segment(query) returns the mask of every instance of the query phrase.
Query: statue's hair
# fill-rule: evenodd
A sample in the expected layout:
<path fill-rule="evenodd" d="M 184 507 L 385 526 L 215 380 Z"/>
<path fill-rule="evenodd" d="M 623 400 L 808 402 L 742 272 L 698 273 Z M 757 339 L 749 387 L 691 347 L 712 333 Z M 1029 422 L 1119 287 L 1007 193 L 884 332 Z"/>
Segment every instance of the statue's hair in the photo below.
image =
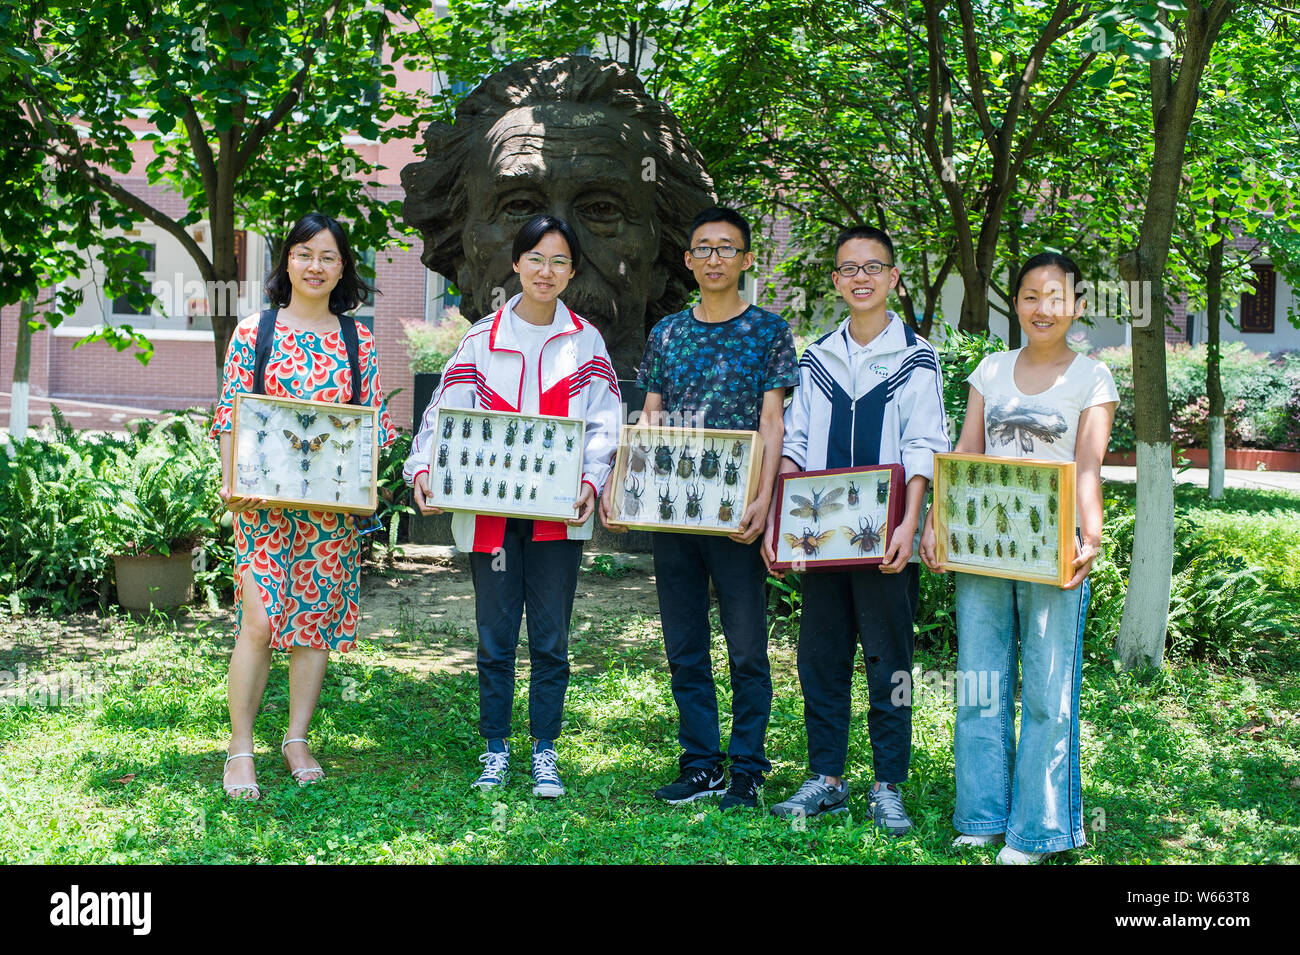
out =
<path fill-rule="evenodd" d="M 647 317 L 655 320 L 681 307 L 694 283 L 681 254 L 689 242 L 691 218 L 702 208 L 714 204 L 713 184 L 696 149 L 690 144 L 673 112 L 649 95 L 634 72 L 613 61 L 573 55 L 549 59 L 533 58 L 509 65 L 489 76 L 456 107 L 454 124 L 431 122 L 425 133 L 425 159 L 404 167 L 401 178 L 406 194 L 403 214 L 408 224 L 419 229 L 425 238 L 424 265 L 455 281 L 464 258 L 462 237 L 468 206 L 465 174 L 478 139 L 507 112 L 522 106 L 568 103 L 606 107 L 647 127 L 657 180 L 655 214 L 660 234 L 658 265 L 670 275 L 660 300 L 647 303 Z"/>

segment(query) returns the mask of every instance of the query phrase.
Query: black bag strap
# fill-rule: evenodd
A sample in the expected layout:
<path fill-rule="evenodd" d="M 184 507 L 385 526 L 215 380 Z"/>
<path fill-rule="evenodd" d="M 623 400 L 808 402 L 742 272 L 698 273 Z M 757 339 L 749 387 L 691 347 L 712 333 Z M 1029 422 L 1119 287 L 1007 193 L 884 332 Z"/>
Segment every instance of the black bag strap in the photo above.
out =
<path fill-rule="evenodd" d="M 278 309 L 267 309 L 260 313 L 255 345 L 254 394 L 265 394 L 265 371 L 274 341 L 274 332 Z M 350 315 L 339 315 L 340 333 L 347 351 L 352 383 L 350 404 L 361 404 L 360 391 L 361 379 L 359 361 L 359 343 L 355 319 Z"/>

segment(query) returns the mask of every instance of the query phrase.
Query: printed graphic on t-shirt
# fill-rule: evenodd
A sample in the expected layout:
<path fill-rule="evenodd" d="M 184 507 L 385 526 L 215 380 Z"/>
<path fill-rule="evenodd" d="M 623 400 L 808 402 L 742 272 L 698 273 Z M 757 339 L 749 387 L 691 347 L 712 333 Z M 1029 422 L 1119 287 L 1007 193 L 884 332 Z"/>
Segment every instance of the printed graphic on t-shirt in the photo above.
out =
<path fill-rule="evenodd" d="M 1001 395 L 992 395 L 987 399 L 986 408 L 987 431 L 993 450 L 1000 446 L 1012 445 L 1018 442 L 1021 453 L 1030 454 L 1035 451 L 1035 438 L 1047 445 L 1053 444 L 1068 432 L 1069 427 L 1063 415 L 1057 410 L 1048 405 L 1038 404 L 1031 399 Z"/>

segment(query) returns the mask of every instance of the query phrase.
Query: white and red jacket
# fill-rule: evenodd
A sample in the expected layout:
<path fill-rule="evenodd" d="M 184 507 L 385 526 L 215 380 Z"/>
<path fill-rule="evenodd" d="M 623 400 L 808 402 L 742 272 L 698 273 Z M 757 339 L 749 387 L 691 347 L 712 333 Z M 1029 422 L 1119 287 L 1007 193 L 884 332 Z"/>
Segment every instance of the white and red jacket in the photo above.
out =
<path fill-rule="evenodd" d="M 521 297 L 517 295 L 504 308 L 472 325 L 443 371 L 441 381 L 423 415 L 402 475 L 409 486 L 420 473 L 427 473 L 438 408 L 478 408 L 505 411 L 521 410 L 525 387 L 538 389 L 538 413 L 584 419 L 586 423 L 582 479 L 599 497 L 610 472 L 618 441 L 622 407 L 617 379 L 603 339 L 595 327 L 557 300 L 553 335 L 541 347 L 538 368 L 528 367 L 504 312 Z M 506 518 L 453 511 L 452 532 L 459 550 L 491 553 L 503 543 Z M 533 540 L 590 539 L 594 524 L 592 518 L 578 528 L 556 521 L 534 520 Z"/>

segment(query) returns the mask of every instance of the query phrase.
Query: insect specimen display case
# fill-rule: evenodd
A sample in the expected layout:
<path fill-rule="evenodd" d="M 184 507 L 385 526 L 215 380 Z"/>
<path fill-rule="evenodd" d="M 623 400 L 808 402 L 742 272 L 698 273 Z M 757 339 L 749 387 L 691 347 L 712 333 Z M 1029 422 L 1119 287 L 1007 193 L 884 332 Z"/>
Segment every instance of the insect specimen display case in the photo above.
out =
<path fill-rule="evenodd" d="M 934 507 L 937 560 L 947 570 L 1045 583 L 1062 586 L 1073 577 L 1075 522 L 1075 463 L 1008 458 L 962 453 L 935 454 Z"/>
<path fill-rule="evenodd" d="M 485 410 L 439 408 L 430 455 L 429 503 L 439 508 L 499 516 L 562 520 L 574 517 L 582 475 L 585 423 L 582 419 Z"/>
<path fill-rule="evenodd" d="M 868 467 L 789 472 L 778 475 L 774 569 L 808 571 L 875 565 L 882 563 L 890 537 L 904 514 L 904 471 L 901 465 L 893 464 Z"/>
<path fill-rule="evenodd" d="M 375 407 L 240 393 L 235 399 L 232 438 L 236 495 L 264 498 L 269 506 L 370 515 L 377 509 L 376 471 L 378 462 L 377 411 Z"/>
<path fill-rule="evenodd" d="M 756 496 L 762 468 L 763 444 L 759 432 L 640 426 L 624 427 L 610 482 L 612 490 L 611 512 L 615 521 L 632 529 L 710 534 L 734 534 L 747 506 Z"/>

